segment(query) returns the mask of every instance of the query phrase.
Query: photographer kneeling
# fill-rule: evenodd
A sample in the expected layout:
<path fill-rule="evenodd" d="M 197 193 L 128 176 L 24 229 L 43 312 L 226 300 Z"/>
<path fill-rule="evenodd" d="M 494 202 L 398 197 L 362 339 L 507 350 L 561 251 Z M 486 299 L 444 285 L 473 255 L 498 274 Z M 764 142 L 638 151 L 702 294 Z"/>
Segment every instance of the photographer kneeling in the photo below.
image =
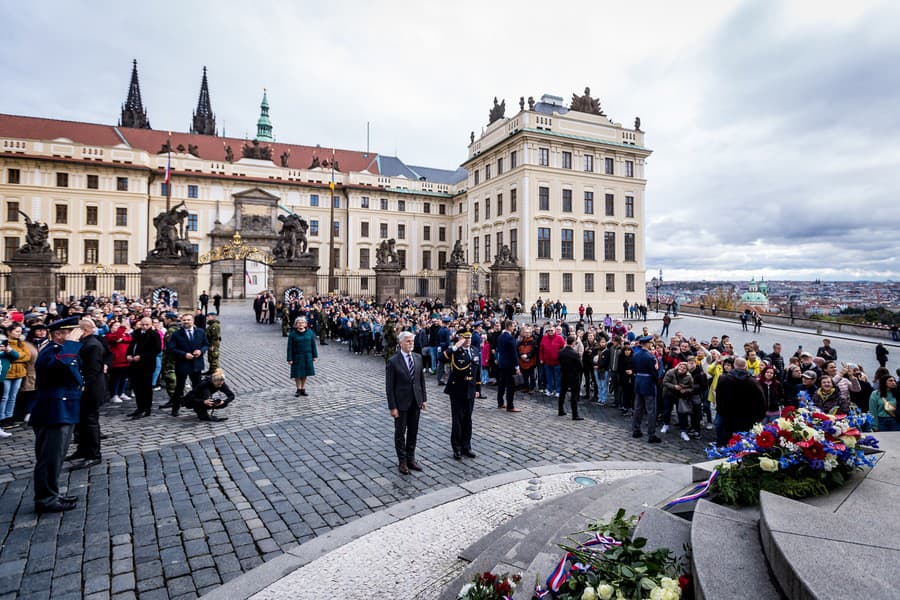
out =
<path fill-rule="evenodd" d="M 224 409 L 236 397 L 225 382 L 225 376 L 222 369 L 216 369 L 211 376 L 204 378 L 196 389 L 192 389 L 184 398 L 182 402 L 183 406 L 195 410 L 200 421 L 225 421 L 228 417 L 217 417 L 208 413 L 209 409 Z M 213 397 L 217 393 L 224 394 L 225 398 Z"/>

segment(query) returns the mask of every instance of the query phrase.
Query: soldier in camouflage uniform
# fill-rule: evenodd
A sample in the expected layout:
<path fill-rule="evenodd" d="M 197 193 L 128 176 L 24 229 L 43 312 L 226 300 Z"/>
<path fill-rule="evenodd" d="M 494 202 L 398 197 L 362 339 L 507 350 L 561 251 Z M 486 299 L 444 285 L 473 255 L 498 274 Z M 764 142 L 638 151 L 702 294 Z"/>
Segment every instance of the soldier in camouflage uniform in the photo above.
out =
<path fill-rule="evenodd" d="M 206 333 L 208 341 L 208 345 L 207 358 L 209 366 L 207 374 L 212 374 L 215 370 L 219 368 L 220 346 L 221 340 L 221 325 L 218 319 L 218 315 L 207 315 Z"/>
<path fill-rule="evenodd" d="M 392 313 L 384 325 L 383 330 L 383 341 L 385 362 L 387 363 L 393 355 L 396 353 L 398 341 L 398 333 L 396 330 L 396 315 Z"/>
<path fill-rule="evenodd" d="M 281 309 L 282 331 L 282 336 L 287 338 L 290 331 L 292 321 L 290 313 L 290 303 L 284 302 Z"/>
<path fill-rule="evenodd" d="M 174 357 L 168 352 L 163 351 L 163 356 L 160 376 L 160 380 L 163 384 L 169 397 L 169 402 L 161 406 L 162 409 L 171 408 L 172 404 L 172 399 L 175 395 L 176 383 L 175 366 Z M 164 338 L 164 349 L 169 347 L 172 334 L 182 327 L 181 326 L 178 315 L 172 312 L 169 312 L 164 315 L 164 323 L 166 328 L 166 332 Z"/>

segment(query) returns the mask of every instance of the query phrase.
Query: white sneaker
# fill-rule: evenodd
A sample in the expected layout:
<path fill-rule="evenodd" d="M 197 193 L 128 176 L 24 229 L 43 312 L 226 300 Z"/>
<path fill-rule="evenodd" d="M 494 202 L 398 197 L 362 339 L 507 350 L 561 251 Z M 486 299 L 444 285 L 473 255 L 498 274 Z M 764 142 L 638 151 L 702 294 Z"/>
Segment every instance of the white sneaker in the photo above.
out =
<path fill-rule="evenodd" d="M 11 434 L 7 432 L 2 429 L 0 429 L 0 438 L 7 438 L 12 437 L 12 434 Z"/>
<path fill-rule="evenodd" d="M 121 398 L 117 395 L 115 395 L 111 398 L 111 402 L 114 404 L 118 404 L 123 402 L 122 398 Z"/>
<path fill-rule="evenodd" d="M 705 427 L 706 430 L 712 430 L 714 429 L 714 425 L 711 423 L 707 423 Z"/>
<path fill-rule="evenodd" d="M 664 423 L 660 429 L 660 433 L 666 434 L 669 430 L 669 425 Z"/>
<path fill-rule="evenodd" d="M 686 431 L 682 431 L 680 435 L 681 439 L 684 441 L 690 441 L 690 438 Z"/>

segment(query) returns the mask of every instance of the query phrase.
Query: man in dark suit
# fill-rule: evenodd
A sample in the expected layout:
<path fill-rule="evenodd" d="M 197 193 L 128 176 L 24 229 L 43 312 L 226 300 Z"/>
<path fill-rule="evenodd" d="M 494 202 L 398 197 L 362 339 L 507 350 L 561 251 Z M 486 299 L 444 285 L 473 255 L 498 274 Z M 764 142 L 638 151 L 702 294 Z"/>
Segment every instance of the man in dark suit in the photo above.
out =
<path fill-rule="evenodd" d="M 133 419 L 150 416 L 152 403 L 152 375 L 155 369 L 157 358 L 161 351 L 161 339 L 159 333 L 152 326 L 152 320 L 148 317 L 143 317 L 132 335 L 132 341 L 129 346 L 126 356 L 129 366 L 129 376 L 135 396 L 137 406 L 136 410 L 128 415 Z"/>
<path fill-rule="evenodd" d="M 522 412 L 514 406 L 515 384 L 515 375 L 518 365 L 518 354 L 515 334 L 516 322 L 511 319 L 506 322 L 506 328 L 497 338 L 497 342 L 498 394 L 497 401 L 499 410 L 505 407 L 508 412 Z M 508 302 L 507 307 L 513 306 Z"/>
<path fill-rule="evenodd" d="M 471 332 L 465 331 L 460 334 L 449 347 L 443 351 L 444 360 L 450 364 L 450 374 L 444 391 L 450 396 L 452 425 L 451 430 L 451 443 L 454 459 L 461 460 L 463 455 L 474 459 L 476 455 L 471 449 L 472 423 L 472 414 L 474 410 L 475 384 L 481 377 L 480 358 L 471 347 Z"/>
<path fill-rule="evenodd" d="M 406 475 L 410 470 L 421 471 L 422 467 L 415 459 L 415 452 L 420 412 L 426 408 L 426 390 L 422 356 L 413 352 L 415 336 L 410 332 L 401 332 L 398 337 L 400 352 L 393 355 L 386 363 L 386 392 L 390 413 L 394 420 L 394 437 L 400 473 Z"/>
<path fill-rule="evenodd" d="M 79 422 L 76 428 L 78 445 L 76 452 L 67 458 L 76 461 L 70 468 L 74 470 L 91 467 L 101 462 L 101 435 L 99 419 L 99 409 L 108 399 L 107 374 L 111 359 L 111 354 L 103 340 L 96 335 L 97 328 L 93 319 L 83 318 L 78 324 L 83 333 L 79 355 L 83 380 L 83 389 L 81 397 Z"/>
<path fill-rule="evenodd" d="M 570 404 L 573 420 L 584 420 L 578 414 L 578 402 L 580 385 L 583 369 L 582 358 L 574 348 L 577 338 L 574 334 L 567 337 L 567 344 L 559 353 L 561 381 L 558 403 L 558 416 L 565 416 L 564 405 L 566 394 L 571 394 Z"/>
<path fill-rule="evenodd" d="M 208 310 L 209 296 L 205 289 L 199 297 L 200 305 L 200 309 L 204 315 L 208 314 Z"/>
<path fill-rule="evenodd" d="M 200 378 L 204 368 L 204 362 L 203 355 L 208 351 L 208 343 L 205 331 L 194 326 L 194 317 L 190 314 L 183 314 L 181 318 L 182 328 L 173 333 L 166 351 L 174 358 L 176 379 L 175 392 L 172 398 L 172 416 L 178 416 L 186 380 L 190 377 L 192 389 L 196 389 L 200 383 Z"/>

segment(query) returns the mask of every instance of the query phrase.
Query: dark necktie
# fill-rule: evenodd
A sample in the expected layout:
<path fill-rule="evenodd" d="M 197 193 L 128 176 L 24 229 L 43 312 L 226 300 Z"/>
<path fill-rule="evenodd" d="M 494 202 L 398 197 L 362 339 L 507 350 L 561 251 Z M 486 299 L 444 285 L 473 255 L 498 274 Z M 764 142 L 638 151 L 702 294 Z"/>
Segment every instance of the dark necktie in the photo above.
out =
<path fill-rule="evenodd" d="M 411 355 L 407 354 L 407 360 L 409 375 L 411 379 L 413 377 L 414 369 L 414 364 Z"/>
<path fill-rule="evenodd" d="M 188 341 L 191 342 L 192 342 L 192 330 L 188 328 L 187 333 Z"/>

